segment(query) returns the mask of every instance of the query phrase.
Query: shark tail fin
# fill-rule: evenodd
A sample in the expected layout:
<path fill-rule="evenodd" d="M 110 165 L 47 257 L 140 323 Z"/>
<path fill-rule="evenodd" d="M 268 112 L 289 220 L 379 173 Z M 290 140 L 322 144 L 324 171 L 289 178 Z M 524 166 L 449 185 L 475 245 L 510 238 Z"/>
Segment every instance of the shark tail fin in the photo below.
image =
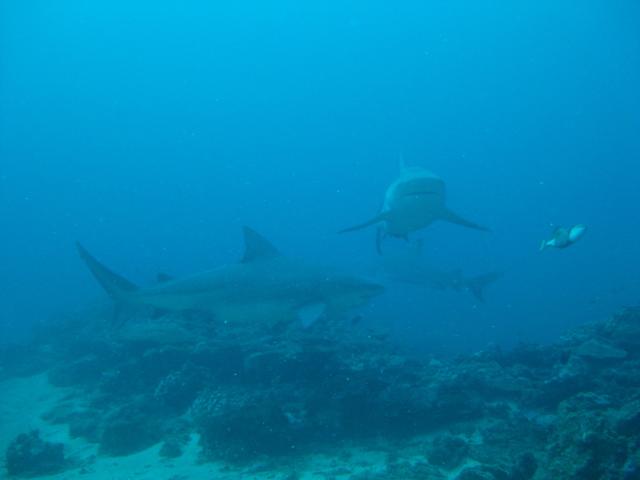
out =
<path fill-rule="evenodd" d="M 503 276 L 503 274 L 499 272 L 494 272 L 487 274 L 481 275 L 471 278 L 467 283 L 467 288 L 472 294 L 479 302 L 484 303 L 485 300 L 484 295 L 484 291 L 487 286 L 493 283 L 497 280 Z"/>
<path fill-rule="evenodd" d="M 358 230 L 363 229 L 372 225 L 376 224 L 385 220 L 387 216 L 386 211 L 377 215 L 371 219 L 363 223 L 347 228 L 341 230 L 337 233 L 346 233 Z"/>
<path fill-rule="evenodd" d="M 481 225 L 475 223 L 467 220 L 450 210 L 445 208 L 440 217 L 440 219 L 445 221 L 469 228 L 489 232 L 490 229 Z"/>
<path fill-rule="evenodd" d="M 545 250 L 547 246 L 547 242 L 546 240 L 542 240 L 539 249 L 539 251 L 541 251 Z"/>
<path fill-rule="evenodd" d="M 138 287 L 123 277 L 115 273 L 102 264 L 91 255 L 81 244 L 77 242 L 76 246 L 80 256 L 96 279 L 105 290 L 115 301 L 120 302 L 126 300 L 128 295 L 136 291 Z"/>

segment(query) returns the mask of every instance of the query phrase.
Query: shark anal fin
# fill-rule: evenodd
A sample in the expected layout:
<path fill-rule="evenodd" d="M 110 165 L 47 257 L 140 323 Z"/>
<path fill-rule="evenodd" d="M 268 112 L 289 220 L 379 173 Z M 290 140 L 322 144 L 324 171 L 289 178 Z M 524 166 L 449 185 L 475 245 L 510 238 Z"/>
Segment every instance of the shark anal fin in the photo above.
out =
<path fill-rule="evenodd" d="M 439 218 L 442 220 L 462 226 L 473 229 L 490 232 L 489 228 L 483 226 L 467 220 L 450 210 L 445 208 L 442 212 Z"/>

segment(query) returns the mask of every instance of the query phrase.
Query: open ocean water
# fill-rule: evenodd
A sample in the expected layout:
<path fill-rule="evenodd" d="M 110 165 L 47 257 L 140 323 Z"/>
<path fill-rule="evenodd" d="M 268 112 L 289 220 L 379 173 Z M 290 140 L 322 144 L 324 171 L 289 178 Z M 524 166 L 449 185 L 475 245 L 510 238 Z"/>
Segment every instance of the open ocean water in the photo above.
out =
<path fill-rule="evenodd" d="M 414 479 L 500 480 L 593 479 L 628 480 L 640 478 L 640 214 L 640 3 L 631 0 L 578 2 L 418 1 L 273 2 L 5 0 L 0 2 L 0 459 L 0 477 L 74 478 L 339 480 Z"/>

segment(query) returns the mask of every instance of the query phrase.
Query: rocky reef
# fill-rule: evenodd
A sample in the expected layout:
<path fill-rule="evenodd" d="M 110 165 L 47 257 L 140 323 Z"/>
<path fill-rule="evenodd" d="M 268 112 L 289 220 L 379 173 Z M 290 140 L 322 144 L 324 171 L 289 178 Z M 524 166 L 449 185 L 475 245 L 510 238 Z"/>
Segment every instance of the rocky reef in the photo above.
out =
<path fill-rule="evenodd" d="M 7 449 L 5 463 L 8 476 L 19 476 L 32 477 L 58 473 L 64 470 L 69 464 L 64 454 L 64 444 L 48 442 L 40 438 L 38 430 L 18 435 L 9 446 Z"/>
<path fill-rule="evenodd" d="M 374 478 L 486 480 L 571 479 L 640 480 L 640 308 L 630 308 L 601 323 L 583 326 L 553 345 L 521 345 L 506 352 L 496 348 L 457 358 L 420 360 L 409 358 L 387 341 L 384 335 L 344 322 L 319 322 L 310 329 L 214 325 L 210 320 L 167 316 L 155 319 L 140 317 L 114 328 L 107 315 L 96 315 L 89 321 L 82 315 L 41 328 L 27 354 L 15 347 L 1 354 L 4 377 L 46 371 L 51 384 L 75 390 L 74 401 L 62 401 L 45 416 L 49 423 L 68 426 L 70 435 L 99 445 L 100 455 L 125 456 L 161 443 L 160 457 L 178 458 L 194 433 L 199 437 L 201 460 L 243 465 L 276 459 L 280 465 L 299 460 L 310 454 L 344 455 L 350 446 L 361 445 L 387 453 L 383 471 L 364 473 L 344 471 L 333 478 Z M 36 434 L 24 433 L 5 452 L 8 475 L 39 475 L 20 466 L 27 464 L 61 469 L 73 467 L 64 459 L 63 446 L 43 443 Z"/>

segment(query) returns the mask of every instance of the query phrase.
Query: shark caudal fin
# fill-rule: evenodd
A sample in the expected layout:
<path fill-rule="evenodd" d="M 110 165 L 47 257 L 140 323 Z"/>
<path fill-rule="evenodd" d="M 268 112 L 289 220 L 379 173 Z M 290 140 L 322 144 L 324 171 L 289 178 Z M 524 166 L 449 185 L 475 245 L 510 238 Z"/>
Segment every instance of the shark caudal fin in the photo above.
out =
<path fill-rule="evenodd" d="M 126 300 L 127 296 L 138 289 L 138 287 L 123 277 L 115 273 L 96 260 L 80 243 L 76 242 L 76 246 L 80 256 L 96 279 L 105 290 L 115 301 L 120 302 Z"/>
<path fill-rule="evenodd" d="M 338 233 L 346 233 L 362 229 L 386 220 L 387 216 L 386 211 L 377 215 L 371 219 L 361 224 L 356 225 L 351 227 L 340 230 Z"/>
<path fill-rule="evenodd" d="M 483 226 L 467 220 L 450 210 L 445 208 L 441 214 L 439 218 L 442 220 L 462 226 L 473 229 L 489 232 L 491 230 L 488 228 Z"/>
<path fill-rule="evenodd" d="M 485 300 L 484 295 L 484 291 L 487 286 L 493 283 L 497 280 L 503 276 L 503 274 L 499 272 L 488 273 L 490 274 L 480 275 L 472 278 L 467 281 L 467 288 L 472 294 L 479 302 L 484 303 Z"/>
<path fill-rule="evenodd" d="M 545 250 L 548 245 L 548 241 L 546 240 L 542 240 L 539 249 L 539 251 L 541 251 Z"/>

